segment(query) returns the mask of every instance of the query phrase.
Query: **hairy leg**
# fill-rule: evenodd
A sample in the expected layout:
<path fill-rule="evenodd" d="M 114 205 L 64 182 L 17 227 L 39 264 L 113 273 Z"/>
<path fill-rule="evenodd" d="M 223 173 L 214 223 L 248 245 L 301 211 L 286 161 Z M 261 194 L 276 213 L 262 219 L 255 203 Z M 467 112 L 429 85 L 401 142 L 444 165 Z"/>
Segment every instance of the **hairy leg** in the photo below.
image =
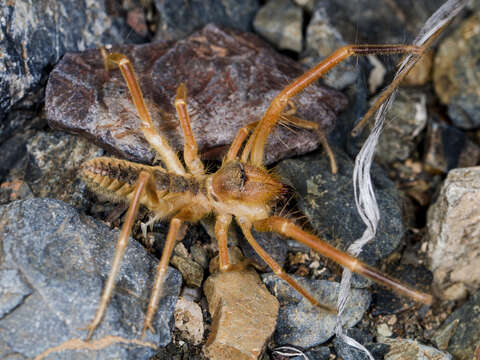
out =
<path fill-rule="evenodd" d="M 174 103 L 180 122 L 184 136 L 184 159 L 187 166 L 191 173 L 195 175 L 201 175 L 205 173 L 204 167 L 198 154 L 198 148 L 193 134 L 191 129 L 190 120 L 186 107 L 187 91 L 185 84 L 181 83 L 178 88 L 176 98 Z"/>
<path fill-rule="evenodd" d="M 274 216 L 258 221 L 253 224 L 257 231 L 275 232 L 295 240 L 306 245 L 312 249 L 354 272 L 366 277 L 376 282 L 381 285 L 385 286 L 400 294 L 408 297 L 416 301 L 429 305 L 431 304 L 433 300 L 431 295 L 420 292 L 399 282 L 399 281 L 384 275 L 376 269 L 369 266 L 352 256 L 339 250 L 311 234 L 303 230 L 287 219 L 281 217 Z"/>
<path fill-rule="evenodd" d="M 160 261 L 157 266 L 157 270 L 151 297 L 147 309 L 147 313 L 145 317 L 142 333 L 142 338 L 145 334 L 148 328 L 154 334 L 153 321 L 160 297 L 161 297 L 162 289 L 168 265 L 176 240 L 180 228 L 183 222 L 180 218 L 175 217 L 171 219 L 169 230 Z"/>
<path fill-rule="evenodd" d="M 304 297 L 313 305 L 321 309 L 331 313 L 336 313 L 335 309 L 329 306 L 322 304 L 318 301 L 306 290 L 299 284 L 287 274 L 285 273 L 281 267 L 273 258 L 269 256 L 267 252 L 260 246 L 251 233 L 251 229 L 252 225 L 247 219 L 237 218 L 237 221 L 244 235 L 249 243 L 255 251 L 268 265 L 272 269 L 275 274 L 285 281 Z"/>
<path fill-rule="evenodd" d="M 88 332 L 86 340 L 90 339 L 94 331 L 101 321 L 103 317 L 114 288 L 116 276 L 120 268 L 121 261 L 126 249 L 133 224 L 135 220 L 138 210 L 140 204 L 140 200 L 146 186 L 150 179 L 151 175 L 147 172 L 142 171 L 140 174 L 135 187 L 125 221 L 122 227 L 117 243 L 114 257 L 109 275 L 106 283 L 104 287 L 100 302 L 98 306 L 97 311 L 94 318 L 88 327 Z"/>
<path fill-rule="evenodd" d="M 245 147 L 252 153 L 244 155 L 242 153 L 242 158 L 250 156 L 251 164 L 258 166 L 262 165 L 265 144 L 268 136 L 271 132 L 288 103 L 290 99 L 299 93 L 343 60 L 355 55 L 382 54 L 396 54 L 400 53 L 407 54 L 415 54 L 422 55 L 425 48 L 411 45 L 348 45 L 339 49 L 325 59 L 288 85 L 275 97 L 263 117 L 260 123 L 248 141 L 253 143 Z"/>
<path fill-rule="evenodd" d="M 228 230 L 232 219 L 232 215 L 220 215 L 216 217 L 215 228 L 215 235 L 218 242 L 219 252 L 219 267 L 220 271 L 227 271 L 230 267 L 228 251 L 228 246 L 227 242 Z"/>
<path fill-rule="evenodd" d="M 291 115 L 282 115 L 281 122 L 287 122 L 294 125 L 294 126 L 306 129 L 310 129 L 314 131 L 318 137 L 322 145 L 328 156 L 330 161 L 330 165 L 332 174 L 337 174 L 338 168 L 333 151 L 332 150 L 328 143 L 327 138 L 325 133 L 316 122 L 304 120 L 295 116 Z"/>
<path fill-rule="evenodd" d="M 165 166 L 168 170 L 176 173 L 182 175 L 186 173 L 185 170 L 176 153 L 170 146 L 167 140 L 160 134 L 156 130 L 145 104 L 142 92 L 140 88 L 132 65 L 128 58 L 125 55 L 117 53 L 108 54 L 106 61 L 107 65 L 114 64 L 119 67 L 127 84 L 132 98 L 141 120 L 141 129 L 145 137 L 151 146 L 156 150 Z"/>
<path fill-rule="evenodd" d="M 225 158 L 225 161 L 229 161 L 234 160 L 236 159 L 242 145 L 245 140 L 248 136 L 255 128 L 258 125 L 259 121 L 248 124 L 240 129 L 239 130 L 234 140 L 231 145 L 227 154 Z"/>

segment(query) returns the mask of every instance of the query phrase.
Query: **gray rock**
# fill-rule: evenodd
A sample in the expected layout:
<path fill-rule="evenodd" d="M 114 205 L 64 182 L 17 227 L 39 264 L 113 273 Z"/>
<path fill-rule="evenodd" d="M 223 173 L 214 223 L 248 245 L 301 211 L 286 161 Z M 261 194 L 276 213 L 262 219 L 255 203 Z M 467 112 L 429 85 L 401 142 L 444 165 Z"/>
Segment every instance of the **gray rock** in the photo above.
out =
<path fill-rule="evenodd" d="M 453 123 L 458 127 L 464 129 L 474 129 L 480 127 L 480 84 L 478 80 L 480 76 L 480 69 L 477 63 L 478 54 L 480 50 L 480 12 L 477 12 L 462 23 L 462 25 L 450 36 L 443 40 L 439 47 L 435 58 L 433 79 L 436 93 L 444 104 L 448 105 L 448 113 Z"/>
<path fill-rule="evenodd" d="M 3 315 L 0 319 L 0 331 L 2 335 L 0 342 L 0 359 L 15 355 L 31 358 L 50 348 L 73 339 L 84 338 L 87 332 L 81 328 L 87 326 L 94 316 L 106 277 L 109 271 L 118 231 L 112 231 L 104 225 L 88 217 L 80 215 L 74 208 L 60 201 L 47 199 L 28 199 L 0 207 L 0 224 L 2 235 L 0 242 L 1 253 L 0 272 L 0 302 Z M 49 355 L 48 359 L 80 359 L 96 357 L 104 359 L 149 359 L 154 353 L 152 348 L 133 343 L 138 336 L 143 325 L 143 312 L 148 304 L 156 263 L 137 242 L 130 241 L 124 257 L 114 293 L 103 320 L 94 334 L 92 342 L 103 337 L 104 343 L 96 350 L 67 350 Z M 176 270 L 169 269 L 165 286 L 165 296 L 161 299 L 154 325 L 158 334 L 148 334 L 145 340 L 158 346 L 164 346 L 171 341 L 172 317 L 182 279 Z M 114 341 L 109 345 L 108 334 L 128 339 L 123 344 Z"/>
<path fill-rule="evenodd" d="M 190 251 L 192 255 L 194 261 L 201 265 L 204 269 L 208 268 L 208 264 L 209 260 L 208 257 L 207 252 L 204 247 L 199 244 L 200 243 L 195 243 L 190 247 Z"/>
<path fill-rule="evenodd" d="M 405 39 L 413 39 L 417 32 L 423 24 L 426 19 L 444 2 L 440 0 L 426 0 L 421 2 L 413 0 L 395 0 L 389 1 L 367 0 L 348 1 L 340 0 L 316 0 L 316 8 L 324 7 L 332 25 L 335 24 L 336 28 L 340 30 L 344 38 L 347 42 L 355 44 L 362 43 L 405 43 Z"/>
<path fill-rule="evenodd" d="M 271 272 L 262 276 L 263 280 L 269 289 L 276 296 L 280 303 L 280 309 L 277 326 L 274 336 L 276 344 L 289 344 L 305 348 L 309 348 L 323 343 L 333 335 L 336 322 L 336 316 L 314 308 L 311 304 L 289 285 Z M 359 322 L 370 303 L 371 296 L 367 290 L 361 289 L 352 289 L 342 320 L 344 327 L 349 328 Z M 295 276 L 291 276 L 297 281 L 318 300 L 325 305 L 335 306 L 338 296 L 339 284 L 323 280 L 310 280 Z"/>
<path fill-rule="evenodd" d="M 252 229 L 252 234 L 259 244 L 280 266 L 284 266 L 287 256 L 288 248 L 287 239 L 275 233 L 266 233 L 258 232 Z M 264 271 L 271 271 L 270 267 L 268 266 L 254 250 L 243 236 L 244 235 L 239 234 L 239 240 L 238 245 L 241 249 L 245 257 L 253 261 L 258 269 Z"/>
<path fill-rule="evenodd" d="M 370 353 L 375 359 L 383 359 L 384 355 L 388 350 L 389 346 L 385 344 L 377 343 L 373 343 L 373 336 L 362 331 L 356 328 L 352 328 L 347 330 L 347 335 L 355 340 L 364 346 Z M 339 337 L 334 337 L 333 342 L 336 354 L 343 360 L 369 360 L 368 356 L 365 352 L 355 348 L 350 345 L 346 343 Z"/>
<path fill-rule="evenodd" d="M 383 164 L 388 164 L 397 161 L 403 161 L 409 158 L 410 155 L 417 145 L 420 139 L 418 136 L 426 126 L 427 120 L 426 95 L 422 93 L 412 91 L 411 89 L 407 90 L 400 89 L 391 110 L 388 113 L 386 119 L 386 126 L 379 140 L 376 152 L 376 159 Z"/>
<path fill-rule="evenodd" d="M 362 235 L 365 227 L 359 216 L 355 205 L 352 181 L 353 161 L 345 154 L 339 150 L 334 150 L 339 169 L 337 176 L 331 175 L 329 161 L 324 152 L 306 156 L 301 159 L 292 159 L 281 161 L 275 170 L 290 182 L 296 190 L 298 195 L 297 203 L 300 209 L 308 218 L 315 230 L 322 234 L 322 238 L 342 250 L 346 250 L 350 244 Z M 386 177 L 379 167 L 373 167 L 372 177 L 381 216 L 375 240 L 365 245 L 359 258 L 372 265 L 378 260 L 387 256 L 397 248 L 404 234 L 401 211 L 398 201 L 398 195 L 393 183 Z"/>
<path fill-rule="evenodd" d="M 453 359 L 451 355 L 429 346 L 424 345 L 414 340 L 397 338 L 395 339 L 386 339 L 385 341 L 390 347 L 389 352 L 385 355 L 384 360 L 421 360 L 428 359 L 449 360 Z"/>
<path fill-rule="evenodd" d="M 32 290 L 21 274 L 17 269 L 0 269 L 0 319 L 13 310 L 18 306 L 22 304 L 23 300 L 32 293 Z"/>
<path fill-rule="evenodd" d="M 302 56 L 301 62 L 309 67 L 312 67 L 341 47 L 347 44 L 340 32 L 330 20 L 326 13 L 325 8 L 318 2 L 307 28 L 306 39 L 306 49 Z M 342 89 L 356 81 L 360 68 L 358 65 L 358 59 L 352 57 L 340 63 L 322 77 L 322 81 L 328 85 L 338 89 Z"/>
<path fill-rule="evenodd" d="M 405 251 L 400 264 L 389 266 L 389 275 L 398 280 L 402 283 L 410 286 L 413 288 L 431 293 L 431 285 L 433 281 L 433 276 L 431 272 L 422 265 L 418 265 L 418 259 L 416 259 L 417 263 L 411 262 L 406 263 Z M 406 309 L 419 305 L 414 300 L 397 294 L 389 289 L 378 285 L 374 285 L 373 290 L 372 305 L 369 312 L 375 317 L 402 313 Z M 423 313 L 430 308 L 424 304 L 418 311 Z"/>
<path fill-rule="evenodd" d="M 202 284 L 204 273 L 203 267 L 188 257 L 176 255 L 173 255 L 171 259 L 170 258 L 170 263 L 179 270 L 186 284 L 190 286 L 200 287 Z"/>
<path fill-rule="evenodd" d="M 270 0 L 258 11 L 253 22 L 253 26 L 256 32 L 272 43 L 278 48 L 282 50 L 290 50 L 299 53 L 302 49 L 302 22 L 303 20 L 302 9 L 294 4 L 291 0 Z"/>
<path fill-rule="evenodd" d="M 458 168 L 475 166 L 480 160 L 480 146 L 471 141 L 465 132 L 453 126 L 448 125 L 438 121 L 438 117 L 434 116 L 429 122 L 426 135 L 425 144 L 425 150 L 424 161 L 426 170 L 432 173 L 445 173 L 452 169 Z"/>
<path fill-rule="evenodd" d="M 453 312 L 445 321 L 435 335 L 435 339 L 440 347 L 439 336 L 445 333 L 449 333 L 448 339 L 444 338 L 441 342 L 446 345 L 445 349 L 454 356 L 455 359 L 462 360 L 469 360 L 474 358 L 474 351 L 479 347 L 480 331 L 480 291 L 477 291 L 470 299 L 458 309 Z"/>
<path fill-rule="evenodd" d="M 104 154 L 103 150 L 79 137 L 60 132 L 35 132 L 29 131 L 24 134 L 14 136 L 0 148 L 10 148 L 7 152 L 7 156 L 13 151 L 18 151 L 18 157 L 13 154 L 9 162 L 11 166 L 6 176 L 4 185 L 0 189 L 0 203 L 5 203 L 10 201 L 29 198 L 33 196 L 55 198 L 66 202 L 78 208 L 83 209 L 90 205 L 89 194 L 86 190 L 86 186 L 78 177 L 78 171 L 82 163 L 87 160 Z"/>
<path fill-rule="evenodd" d="M 429 241 L 427 253 L 430 260 L 430 268 L 434 275 L 434 282 L 441 295 L 445 298 L 452 300 L 457 300 L 466 295 L 465 291 L 459 291 L 459 286 L 473 291 L 480 288 L 480 245 L 479 241 L 480 235 L 480 188 L 480 167 L 456 169 L 450 171 L 442 187 L 437 200 L 429 209 L 427 219 L 427 226 Z"/>
<path fill-rule="evenodd" d="M 314 3 L 315 5 L 315 0 L 292 0 L 299 6 L 300 6 L 310 13 L 313 11 Z"/>
<path fill-rule="evenodd" d="M 246 0 L 241 2 L 234 0 L 194 0 L 177 2 L 177 0 L 155 0 L 155 5 L 159 14 L 159 20 L 155 40 L 178 40 L 190 35 L 193 31 L 198 29 L 209 23 L 227 26 L 239 30 L 246 31 L 250 31 L 253 18 L 259 7 L 258 0 Z"/>
<path fill-rule="evenodd" d="M 125 42 L 129 29 L 122 17 L 108 16 L 107 11 L 108 4 L 104 0 L 94 2 L 82 1 L 75 2 L 60 0 L 47 0 L 33 1 L 20 0 L 6 3 L 0 7 L 0 37 L 3 41 L 0 45 L 0 73 L 7 75 L 0 78 L 0 121 L 4 116 L 10 107 L 39 85 L 42 78 L 46 75 L 49 68 L 58 61 L 65 52 L 83 50 L 89 47 L 96 47 L 102 44 Z"/>
<path fill-rule="evenodd" d="M 4 142 L 0 146 L 0 153 L 2 153 L 2 160 L 0 163 L 0 179 L 2 180 L 7 177 L 7 176 L 12 169 L 18 166 L 19 162 L 23 159 L 26 153 L 26 143 L 29 137 L 25 134 L 16 134 Z"/>
<path fill-rule="evenodd" d="M 32 90 L 23 98 L 17 102 L 8 110 L 3 118 L 0 115 L 0 144 L 8 141 L 11 137 L 23 135 L 32 129 L 37 129 L 45 127 L 47 121 L 44 115 L 43 108 L 43 104 L 45 96 L 45 87 L 41 87 Z M 0 169 L 0 177 L 1 175 L 1 167 Z"/>
<path fill-rule="evenodd" d="M 309 360 L 329 360 L 331 352 L 329 348 L 325 346 L 318 347 L 304 351 L 295 347 L 288 345 L 280 346 L 272 350 L 272 354 L 280 356 L 280 360 L 284 358 L 281 356 L 287 356 L 289 360 L 305 360 L 307 355 Z"/>
<path fill-rule="evenodd" d="M 78 174 L 79 169 L 82 163 L 93 158 L 103 155 L 104 151 L 87 140 L 77 136 L 71 135 L 61 132 L 38 132 L 27 142 L 27 155 L 28 157 L 25 172 L 25 180 L 36 197 L 44 197 L 53 198 L 64 201 L 78 208 L 82 208 L 89 202 L 86 196 L 86 185 L 79 179 Z"/>
<path fill-rule="evenodd" d="M 330 355 L 331 353 L 329 348 L 325 346 L 323 347 L 319 347 L 315 349 L 311 349 L 306 352 L 306 355 L 312 360 L 326 360 L 330 359 Z M 301 359 L 293 359 L 296 360 L 303 360 Z"/>

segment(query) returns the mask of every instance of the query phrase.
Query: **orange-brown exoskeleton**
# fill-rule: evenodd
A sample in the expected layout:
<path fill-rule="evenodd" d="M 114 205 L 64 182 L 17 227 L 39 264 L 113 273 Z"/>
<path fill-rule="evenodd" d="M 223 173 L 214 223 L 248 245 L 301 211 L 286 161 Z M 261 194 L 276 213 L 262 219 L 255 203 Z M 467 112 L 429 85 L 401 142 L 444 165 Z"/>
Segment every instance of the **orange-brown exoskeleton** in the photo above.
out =
<path fill-rule="evenodd" d="M 180 228 L 184 222 L 196 222 L 209 214 L 215 216 L 215 235 L 218 242 L 220 271 L 227 271 L 231 268 L 227 248 L 227 235 L 230 224 L 234 219 L 253 248 L 278 276 L 287 282 L 313 304 L 328 310 L 332 309 L 321 304 L 286 273 L 281 268 L 259 245 L 252 235 L 252 228 L 258 231 L 275 232 L 298 241 L 347 268 L 426 305 L 432 303 L 432 297 L 408 287 L 330 245 L 296 225 L 291 220 L 273 214 L 273 206 L 285 189 L 281 181 L 266 170 L 263 165 L 264 148 L 269 135 L 281 117 L 289 116 L 298 126 L 309 128 L 317 131 L 330 158 L 332 173 L 337 171 L 335 160 L 323 135 L 316 124 L 290 116 L 285 110 L 291 99 L 341 61 L 353 55 L 405 53 L 422 55 L 424 48 L 404 45 L 349 45 L 340 49 L 288 85 L 275 97 L 262 119 L 241 129 L 235 138 L 219 170 L 213 173 L 207 173 L 199 157 L 186 106 L 187 97 L 185 84 L 180 84 L 174 103 L 184 136 L 184 166 L 165 138 L 155 129 L 145 104 L 131 63 L 124 55 L 115 53 L 103 56 L 108 67 L 115 65 L 119 67 L 127 84 L 141 121 L 140 127 L 146 139 L 157 152 L 164 166 L 148 166 L 127 161 L 109 158 L 97 158 L 84 163 L 82 167 L 82 176 L 93 189 L 103 194 L 129 201 L 130 205 L 118 241 L 111 269 L 95 316 L 88 328 L 89 339 L 101 321 L 115 285 L 115 280 L 139 206 L 143 205 L 153 212 L 156 219 L 169 219 L 170 227 L 158 268 L 144 323 L 142 335 L 148 329 L 154 333 L 152 325 L 156 309 L 162 293 L 162 286 L 171 254 Z"/>

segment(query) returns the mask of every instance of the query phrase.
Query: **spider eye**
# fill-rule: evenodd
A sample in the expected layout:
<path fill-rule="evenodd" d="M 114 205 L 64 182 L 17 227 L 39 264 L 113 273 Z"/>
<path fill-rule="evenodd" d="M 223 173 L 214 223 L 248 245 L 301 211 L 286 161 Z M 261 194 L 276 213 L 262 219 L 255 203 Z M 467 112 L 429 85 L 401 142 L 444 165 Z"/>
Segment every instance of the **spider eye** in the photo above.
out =
<path fill-rule="evenodd" d="M 247 180 L 247 176 L 244 169 L 243 164 L 239 163 L 238 172 L 239 172 L 238 177 L 239 181 L 239 185 L 240 189 L 243 189 Z"/>

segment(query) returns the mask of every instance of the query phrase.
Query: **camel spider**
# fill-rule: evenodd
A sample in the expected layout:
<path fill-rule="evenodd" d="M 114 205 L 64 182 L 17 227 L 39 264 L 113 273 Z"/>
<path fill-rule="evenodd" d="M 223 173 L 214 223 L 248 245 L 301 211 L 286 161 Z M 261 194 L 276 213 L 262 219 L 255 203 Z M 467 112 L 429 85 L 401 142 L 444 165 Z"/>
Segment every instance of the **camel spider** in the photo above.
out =
<path fill-rule="evenodd" d="M 91 338 L 94 331 L 101 321 L 115 286 L 115 281 L 140 204 L 144 205 L 154 213 L 156 219 L 170 219 L 170 226 L 156 276 L 143 327 L 142 337 L 147 330 L 155 332 L 152 323 L 162 292 L 162 286 L 171 254 L 181 225 L 186 222 L 196 222 L 210 214 L 215 215 L 215 235 L 218 242 L 220 271 L 230 270 L 227 240 L 228 229 L 233 219 L 238 223 L 245 237 L 252 247 L 280 278 L 284 280 L 313 304 L 328 311 L 335 311 L 320 303 L 300 285 L 284 272 L 281 268 L 257 242 L 251 234 L 252 227 L 261 232 L 274 232 L 296 240 L 345 267 L 395 291 L 422 303 L 431 304 L 432 296 L 408 287 L 341 251 L 302 229 L 287 218 L 272 215 L 272 206 L 285 189 L 281 181 L 266 170 L 263 164 L 264 148 L 268 137 L 273 128 L 281 118 L 291 120 L 298 126 L 314 130 L 318 133 L 330 158 L 332 173 L 337 171 L 335 160 L 324 135 L 315 123 L 299 119 L 293 116 L 294 109 L 285 110 L 291 99 L 340 62 L 351 56 L 373 54 L 414 54 L 419 56 L 424 52 L 424 47 L 405 45 L 348 45 L 338 50 L 285 87 L 274 99 L 261 120 L 243 127 L 236 136 L 219 170 L 213 173 L 207 173 L 199 156 L 186 107 L 187 91 L 183 83 L 179 85 L 174 103 L 184 136 L 184 166 L 165 138 L 157 132 L 148 112 L 131 63 L 124 55 L 117 53 L 107 54 L 102 50 L 106 68 L 119 67 L 127 84 L 141 121 L 141 129 L 148 142 L 157 152 L 165 167 L 144 165 L 123 160 L 101 157 L 88 161 L 82 165 L 81 173 L 86 182 L 97 192 L 115 199 L 125 199 L 131 202 L 117 242 L 113 263 L 94 318 L 88 327 L 87 339 Z"/>

